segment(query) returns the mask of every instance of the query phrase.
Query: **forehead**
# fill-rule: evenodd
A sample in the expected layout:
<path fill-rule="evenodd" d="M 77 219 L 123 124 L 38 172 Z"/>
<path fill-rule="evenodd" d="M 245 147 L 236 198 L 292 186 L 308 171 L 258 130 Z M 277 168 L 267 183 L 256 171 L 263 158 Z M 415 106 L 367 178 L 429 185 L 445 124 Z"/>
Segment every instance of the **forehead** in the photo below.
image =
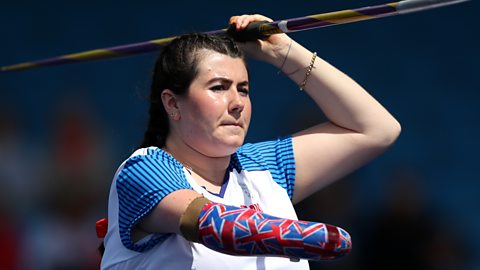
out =
<path fill-rule="evenodd" d="M 230 56 L 224 54 L 209 50 L 200 50 L 197 55 L 198 59 L 197 69 L 198 71 L 197 77 L 208 77 L 208 78 L 220 76 L 221 77 L 226 77 L 233 80 L 248 80 L 248 73 L 243 59 L 239 58 L 234 58 Z"/>

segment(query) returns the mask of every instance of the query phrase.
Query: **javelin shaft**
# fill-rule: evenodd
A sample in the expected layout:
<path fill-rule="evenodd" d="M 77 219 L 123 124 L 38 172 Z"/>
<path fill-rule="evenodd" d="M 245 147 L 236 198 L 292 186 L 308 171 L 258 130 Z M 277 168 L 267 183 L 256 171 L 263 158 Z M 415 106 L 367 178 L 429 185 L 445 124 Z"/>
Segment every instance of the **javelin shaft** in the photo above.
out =
<path fill-rule="evenodd" d="M 293 32 L 306 30 L 359 21 L 404 14 L 431 9 L 468 1 L 470 0 L 404 0 L 404 1 L 389 3 L 380 5 L 372 6 L 349 10 L 345 10 L 319 14 L 285 20 L 278 21 L 270 23 L 271 29 L 266 28 L 265 32 L 269 30 L 273 33 L 278 32 L 277 28 L 283 33 Z"/>
<path fill-rule="evenodd" d="M 265 22 L 258 24 L 256 31 L 264 36 L 281 33 L 286 33 L 306 30 L 372 19 L 383 17 L 403 14 L 435 8 L 467 1 L 469 0 L 405 0 L 403 1 L 371 6 L 355 9 L 338 11 L 307 16 L 271 22 Z M 87 51 L 60 56 L 31 62 L 27 62 L 1 67 L 0 72 L 23 70 L 36 67 L 56 65 L 85 61 L 118 57 L 150 52 L 158 50 L 176 37 L 176 36 L 143 42 Z M 211 31 L 205 33 L 216 35 L 225 34 L 227 29 Z"/>

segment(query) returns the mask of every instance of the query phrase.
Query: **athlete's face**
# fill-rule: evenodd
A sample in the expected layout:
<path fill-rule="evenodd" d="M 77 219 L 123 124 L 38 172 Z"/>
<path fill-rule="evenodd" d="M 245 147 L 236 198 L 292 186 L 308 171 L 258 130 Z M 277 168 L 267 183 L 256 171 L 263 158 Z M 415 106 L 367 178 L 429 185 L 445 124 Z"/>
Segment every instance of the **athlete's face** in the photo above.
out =
<path fill-rule="evenodd" d="M 182 99 L 179 106 L 181 119 L 179 125 L 184 142 L 197 151 L 208 156 L 215 157 L 230 155 L 235 152 L 238 147 L 242 145 L 247 132 L 251 116 L 251 106 L 249 92 L 248 74 L 243 59 L 235 58 L 209 50 L 205 50 L 199 53 L 198 74 L 191 84 L 186 98 Z"/>

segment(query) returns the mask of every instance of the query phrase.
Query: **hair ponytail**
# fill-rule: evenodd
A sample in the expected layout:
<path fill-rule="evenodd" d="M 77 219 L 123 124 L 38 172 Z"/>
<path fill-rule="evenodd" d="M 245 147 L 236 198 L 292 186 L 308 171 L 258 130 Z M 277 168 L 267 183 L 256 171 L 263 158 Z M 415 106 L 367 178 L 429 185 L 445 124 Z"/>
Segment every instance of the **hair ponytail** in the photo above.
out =
<path fill-rule="evenodd" d="M 147 129 L 144 134 L 144 138 L 142 143 L 140 147 L 142 148 L 152 146 L 162 147 L 165 145 L 166 137 L 169 131 L 169 127 L 167 114 L 163 105 L 161 98 L 161 93 L 157 86 L 157 80 L 153 79 L 150 97 L 149 120 L 147 125 Z"/>

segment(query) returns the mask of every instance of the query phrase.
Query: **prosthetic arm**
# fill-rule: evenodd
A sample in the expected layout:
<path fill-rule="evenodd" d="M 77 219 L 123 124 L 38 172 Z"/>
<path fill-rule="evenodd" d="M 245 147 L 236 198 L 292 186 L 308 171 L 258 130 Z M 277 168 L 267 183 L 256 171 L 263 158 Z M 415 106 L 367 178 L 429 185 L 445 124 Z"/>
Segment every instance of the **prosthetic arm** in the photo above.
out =
<path fill-rule="evenodd" d="M 306 221 L 300 221 L 274 217 L 252 209 L 235 207 L 211 202 L 203 197 L 198 197 L 190 203 L 180 220 L 180 229 L 183 236 L 188 240 L 201 243 L 207 247 L 219 252 L 234 255 L 254 255 L 281 256 L 296 259 L 321 260 L 333 259 L 348 254 L 351 249 L 351 240 L 349 234 L 344 230 L 338 227 L 326 224 Z"/>

